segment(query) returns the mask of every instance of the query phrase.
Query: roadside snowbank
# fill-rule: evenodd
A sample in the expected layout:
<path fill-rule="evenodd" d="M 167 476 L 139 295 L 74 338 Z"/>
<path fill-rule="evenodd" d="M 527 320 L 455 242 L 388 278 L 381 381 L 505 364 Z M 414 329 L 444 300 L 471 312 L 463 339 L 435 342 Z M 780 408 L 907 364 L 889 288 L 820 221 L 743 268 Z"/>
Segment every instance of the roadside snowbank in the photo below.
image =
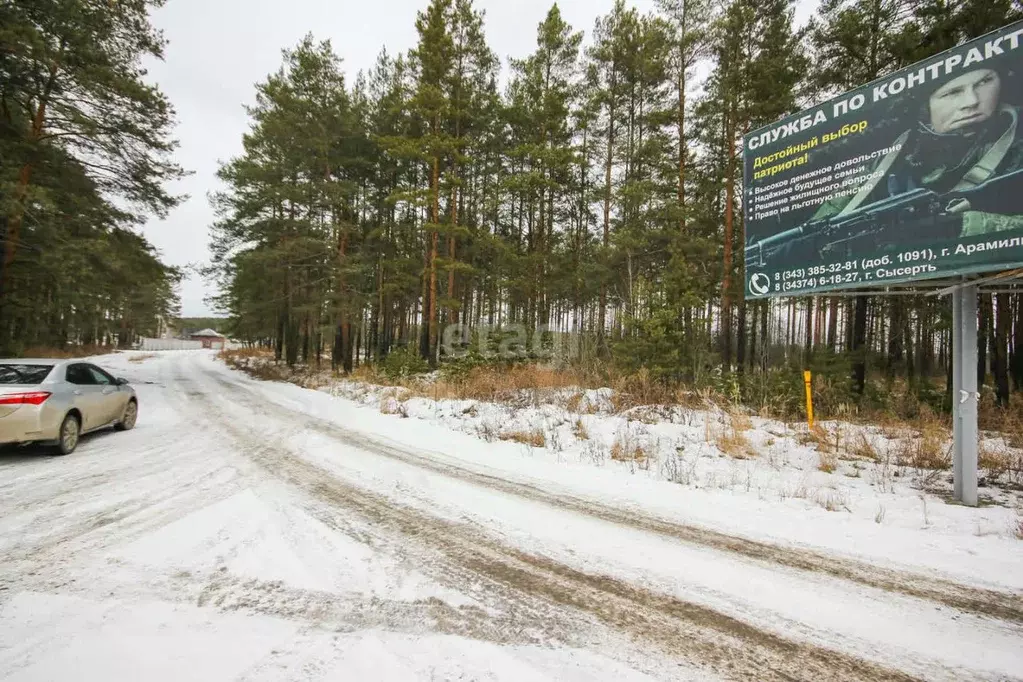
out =
<path fill-rule="evenodd" d="M 950 503 L 951 472 L 913 468 L 903 463 L 907 448 L 920 447 L 925 436 L 836 422 L 824 424 L 823 445 L 808 439 L 805 426 L 746 416 L 712 407 L 646 406 L 615 414 L 612 389 L 521 393 L 520 399 L 503 403 L 418 397 L 404 388 L 341 380 L 319 388 L 320 398 L 309 390 L 277 381 L 259 384 L 267 397 L 354 429 L 479 470 L 487 470 L 541 487 L 675 521 L 777 543 L 810 547 L 901 567 L 938 571 L 972 584 L 1023 589 L 1023 545 L 1018 538 L 1023 500 L 1018 490 L 988 485 L 982 489 L 983 507 L 972 509 Z M 822 471 L 821 450 L 834 450 L 828 444 L 838 434 L 838 452 L 824 456 L 834 471 Z"/>

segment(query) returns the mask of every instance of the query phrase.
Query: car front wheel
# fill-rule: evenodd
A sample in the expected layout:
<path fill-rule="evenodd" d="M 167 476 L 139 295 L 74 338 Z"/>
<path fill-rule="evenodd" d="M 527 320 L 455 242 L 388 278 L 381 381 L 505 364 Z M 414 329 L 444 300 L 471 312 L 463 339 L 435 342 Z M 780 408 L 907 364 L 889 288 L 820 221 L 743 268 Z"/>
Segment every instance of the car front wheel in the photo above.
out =
<path fill-rule="evenodd" d="M 76 448 L 79 442 L 80 436 L 80 423 L 77 417 L 72 414 L 68 414 L 64 419 L 60 427 L 58 445 L 58 453 L 61 455 L 67 455 L 72 453 Z"/>
<path fill-rule="evenodd" d="M 133 429 L 137 421 L 138 407 L 136 400 L 130 400 L 126 406 L 121 420 L 115 425 L 115 429 L 119 431 L 125 431 Z"/>

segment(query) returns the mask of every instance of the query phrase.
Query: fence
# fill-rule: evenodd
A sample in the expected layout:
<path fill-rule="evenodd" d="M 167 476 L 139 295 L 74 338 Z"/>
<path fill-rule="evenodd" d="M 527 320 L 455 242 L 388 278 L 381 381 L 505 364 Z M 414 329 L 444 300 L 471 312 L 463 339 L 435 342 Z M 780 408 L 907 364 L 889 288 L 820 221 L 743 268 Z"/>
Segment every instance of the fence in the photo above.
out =
<path fill-rule="evenodd" d="M 142 338 L 141 350 L 148 351 L 192 350 L 198 350 L 203 348 L 203 342 L 183 339 L 170 339 Z"/>

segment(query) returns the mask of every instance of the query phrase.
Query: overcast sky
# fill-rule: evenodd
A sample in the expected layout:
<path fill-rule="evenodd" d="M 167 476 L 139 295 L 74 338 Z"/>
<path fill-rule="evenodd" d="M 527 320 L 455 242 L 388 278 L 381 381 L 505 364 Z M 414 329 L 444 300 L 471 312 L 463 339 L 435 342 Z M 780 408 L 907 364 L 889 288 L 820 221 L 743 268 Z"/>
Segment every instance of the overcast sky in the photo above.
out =
<path fill-rule="evenodd" d="M 150 78 L 167 94 L 177 113 L 178 163 L 194 174 L 173 186 L 174 191 L 191 197 L 163 220 L 151 220 L 143 230 L 167 263 L 174 265 L 204 264 L 208 259 L 208 227 L 214 218 L 206 194 L 217 187 L 215 175 L 218 162 L 239 155 L 247 121 L 243 106 L 253 102 L 254 85 L 280 66 L 282 49 L 294 46 L 309 31 L 318 39 L 330 39 L 350 79 L 360 70 L 369 70 L 384 45 L 393 56 L 416 45 L 415 13 L 427 5 L 425 0 L 169 0 L 152 19 L 168 40 L 164 61 L 149 65 Z M 506 65 L 509 57 L 523 57 L 535 48 L 536 27 L 551 6 L 551 0 L 476 0 L 476 6 L 484 9 L 488 42 Z M 558 0 L 563 16 L 575 29 L 590 32 L 596 18 L 611 9 L 614 0 Z M 215 313 L 204 300 L 211 292 L 208 283 L 193 275 L 180 288 L 183 316 L 201 316 Z M 796 20 L 802 24 L 817 0 L 801 0 Z M 655 0 L 634 0 L 630 3 L 645 12 L 653 8 Z"/>

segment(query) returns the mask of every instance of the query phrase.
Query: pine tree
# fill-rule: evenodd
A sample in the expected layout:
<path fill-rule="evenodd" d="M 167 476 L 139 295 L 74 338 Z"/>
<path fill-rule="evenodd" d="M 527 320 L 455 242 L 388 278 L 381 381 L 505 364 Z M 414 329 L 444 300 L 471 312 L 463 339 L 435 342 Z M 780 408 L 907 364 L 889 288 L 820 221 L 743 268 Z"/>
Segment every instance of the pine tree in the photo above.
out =
<path fill-rule="evenodd" d="M 158 265 L 147 242 L 131 238 L 130 229 L 149 214 L 162 215 L 178 201 L 163 189 L 166 182 L 180 177 L 182 171 L 169 159 L 175 145 L 170 136 L 174 113 L 159 90 L 143 82 L 142 59 L 162 56 L 163 40 L 149 24 L 148 12 L 161 2 L 98 4 L 74 0 L 50 0 L 0 5 L 0 236 L 4 243 L 0 269 L 0 350 L 7 352 L 35 343 L 61 345 L 71 342 L 128 342 L 138 328 L 155 329 L 155 316 L 172 312 L 177 271 Z M 136 288 L 137 297 L 111 290 L 103 274 Z M 87 292 L 79 287 L 87 280 L 95 287 Z M 72 264 L 80 264 L 85 271 L 73 271 Z M 81 262 L 85 254 L 96 261 Z"/>
<path fill-rule="evenodd" d="M 514 82 L 511 87 L 514 99 L 516 125 L 525 138 L 511 152 L 521 166 L 519 172 L 510 177 L 510 184 L 521 192 L 528 209 L 527 259 L 531 270 L 526 289 L 526 322 L 532 328 L 550 321 L 550 305 L 546 298 L 550 262 L 557 237 L 555 226 L 559 215 L 564 215 L 575 155 L 570 117 L 577 91 L 576 79 L 577 63 L 582 36 L 565 23 L 558 8 L 555 4 L 537 30 L 537 50 L 526 59 L 513 61 Z"/>
<path fill-rule="evenodd" d="M 680 231 L 684 233 L 686 224 L 686 172 L 689 137 L 686 130 L 686 120 L 688 93 L 693 70 L 699 61 L 707 55 L 711 35 L 710 28 L 712 17 L 711 3 L 706 0 L 658 0 L 658 7 L 666 22 L 670 46 L 669 63 L 676 100 L 676 129 L 678 168 L 678 206 Z"/>
<path fill-rule="evenodd" d="M 244 154 L 222 166 L 218 175 L 231 189 L 214 197 L 220 219 L 214 227 L 213 249 L 216 269 L 227 283 L 224 304 L 236 316 L 261 319 L 263 333 L 274 338 L 277 356 L 293 364 L 306 353 L 324 315 L 331 319 L 334 330 L 334 363 L 352 369 L 352 315 L 362 307 L 362 301 L 353 295 L 352 279 L 359 275 L 359 262 L 353 259 L 358 235 L 355 231 L 358 195 L 364 168 L 357 155 L 367 150 L 358 142 L 363 136 L 341 73 L 339 61 L 328 42 L 317 44 L 308 35 L 296 49 L 284 52 L 285 65 L 257 88 L 257 105 L 248 111 L 253 121 L 252 130 L 243 140 Z M 251 288 L 238 288 L 239 275 L 255 268 L 263 275 L 243 279 Z M 320 286 L 324 281 L 332 282 L 332 292 Z"/>
<path fill-rule="evenodd" d="M 590 342 L 619 368 L 705 384 L 718 366 L 758 375 L 734 378 L 747 398 L 754 385 L 765 396 L 781 363 L 831 362 L 822 345 L 842 354 L 838 362 L 856 360 L 865 386 L 867 350 L 886 353 L 892 368 L 903 367 L 912 385 L 921 385 L 948 356 L 947 316 L 937 303 L 912 300 L 841 305 L 836 298 L 811 297 L 746 305 L 742 294 L 744 222 L 739 158 L 743 134 L 907 62 L 922 41 L 962 40 L 989 10 L 979 7 L 969 18 L 959 11 L 964 3 L 882 0 L 827 0 L 809 31 L 814 60 L 807 60 L 789 0 L 734 0 L 720 7 L 699 1 L 660 0 L 657 12 L 644 16 L 621 1 L 597 21 L 590 46 L 580 60 L 581 35 L 572 31 L 555 5 L 538 24 L 536 50 L 512 61 L 507 89 L 498 94 L 497 62 L 483 40 L 482 15 L 466 0 L 434 0 L 418 17 L 419 46 L 406 57 L 382 54 L 375 67 L 346 86 L 333 58 L 310 44 L 297 51 L 307 53 L 263 84 L 244 153 L 222 171 L 232 190 L 218 198 L 222 301 L 246 334 L 273 342 L 284 361 L 318 358 L 324 335 L 339 370 L 392 354 L 395 346 L 419 344 L 418 354 L 432 362 L 451 362 L 467 325 L 483 339 L 485 327 L 519 323 L 531 331 L 548 324 Z M 1019 301 L 994 299 L 988 346 L 1000 397 L 1006 394 L 1006 373 L 1023 365 L 1011 327 L 1021 317 Z M 315 78 L 332 83 L 328 109 Z M 405 353 L 387 365 L 412 362 Z"/>
<path fill-rule="evenodd" d="M 635 28 L 639 21 L 637 11 L 626 8 L 623 0 L 617 0 L 610 14 L 597 20 L 594 31 L 593 44 L 588 51 L 591 94 L 602 110 L 595 132 L 595 139 L 601 148 L 602 158 L 602 187 L 600 191 L 602 206 L 601 252 L 599 261 L 603 271 L 599 273 L 600 289 L 597 311 L 598 316 L 596 324 L 598 351 L 607 352 L 606 342 L 609 283 L 612 275 L 611 258 L 612 220 L 616 203 L 615 168 L 621 152 L 621 117 L 628 95 L 624 74 L 627 60 L 627 37 Z"/>
<path fill-rule="evenodd" d="M 425 126 L 422 136 L 410 141 L 413 149 L 429 162 L 428 209 L 428 221 L 424 227 L 427 233 L 423 301 L 425 321 L 420 344 L 421 356 L 433 363 L 436 359 L 438 335 L 438 303 L 437 299 L 438 243 L 442 228 L 440 208 L 441 194 L 441 168 L 451 153 L 452 143 L 445 125 L 450 115 L 450 102 L 444 91 L 452 73 L 454 45 L 450 30 L 452 0 L 432 0 L 426 11 L 420 13 L 416 21 L 419 43 L 413 54 L 418 76 L 416 93 L 411 102 L 413 110 L 423 121 Z"/>
<path fill-rule="evenodd" d="M 459 301 L 455 289 L 456 272 L 467 272 L 467 266 L 456 259 L 456 242 L 468 236 L 468 231 L 460 226 L 459 209 L 464 203 L 463 184 L 467 166 L 473 158 L 465 152 L 475 147 L 482 132 L 480 125 L 485 120 L 483 110 L 492 93 L 497 59 L 486 44 L 483 29 L 483 15 L 473 9 L 471 0 L 455 0 L 451 20 L 452 66 L 445 94 L 449 101 L 451 153 L 446 181 L 448 202 L 448 223 L 444 231 L 448 239 L 448 254 L 443 264 L 448 273 L 446 305 L 449 312 L 446 320 L 449 324 L 458 322 Z"/>

